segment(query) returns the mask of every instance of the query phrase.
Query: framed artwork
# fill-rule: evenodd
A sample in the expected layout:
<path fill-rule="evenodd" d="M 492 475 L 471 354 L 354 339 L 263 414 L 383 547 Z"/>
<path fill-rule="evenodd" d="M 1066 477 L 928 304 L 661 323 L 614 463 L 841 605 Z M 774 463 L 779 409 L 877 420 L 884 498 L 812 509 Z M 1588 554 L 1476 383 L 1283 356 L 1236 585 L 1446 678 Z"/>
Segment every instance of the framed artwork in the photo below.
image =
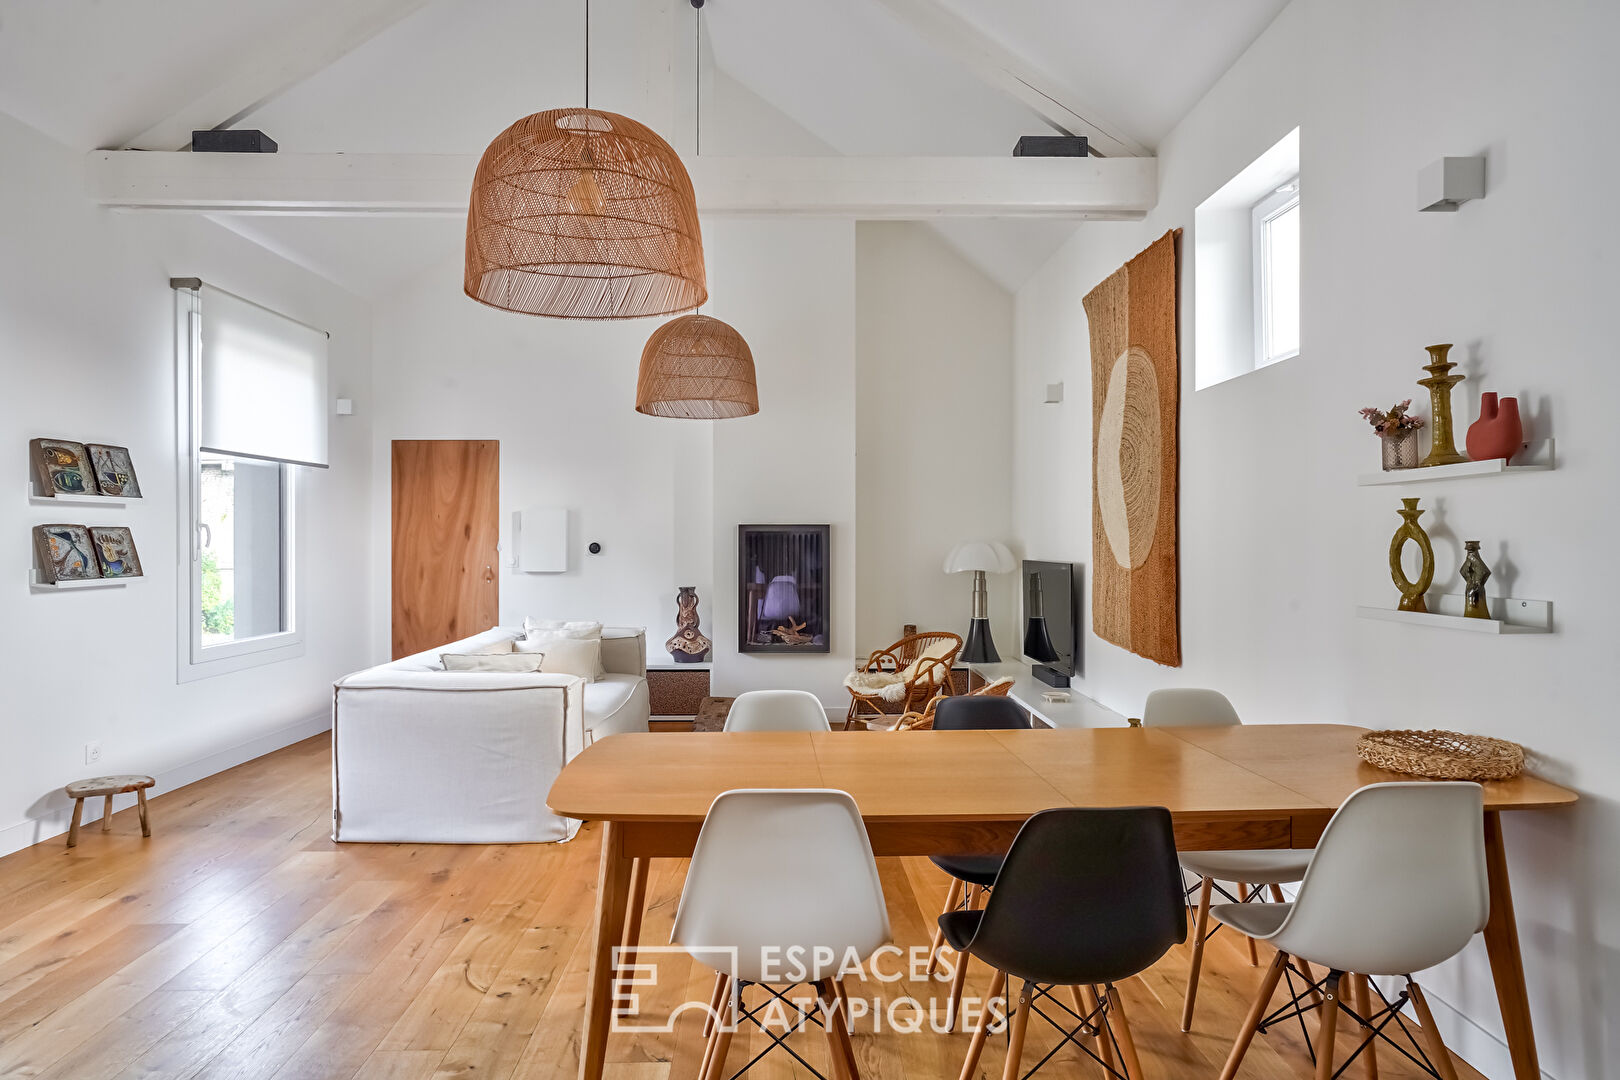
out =
<path fill-rule="evenodd" d="M 825 524 L 793 525 L 739 525 L 738 554 L 738 651 L 742 653 L 813 654 L 830 652 L 830 526 Z"/>
<path fill-rule="evenodd" d="M 65 581 L 99 579 L 102 575 L 88 527 L 77 524 L 47 524 L 34 526 L 34 541 L 40 564 L 41 578 L 49 584 Z"/>
<path fill-rule="evenodd" d="M 127 448 L 102 444 L 85 444 L 95 483 L 100 495 L 132 499 L 141 497 L 141 490 Z"/>
<path fill-rule="evenodd" d="M 48 438 L 39 438 L 30 441 L 30 455 L 33 461 L 40 494 L 53 497 L 59 494 L 78 495 L 94 495 L 99 494 L 86 447 L 82 443 Z"/>
<path fill-rule="evenodd" d="M 133 577 L 142 576 L 143 572 L 130 529 L 126 527 L 97 527 L 88 529 L 100 568 L 100 575 L 105 578 Z"/>

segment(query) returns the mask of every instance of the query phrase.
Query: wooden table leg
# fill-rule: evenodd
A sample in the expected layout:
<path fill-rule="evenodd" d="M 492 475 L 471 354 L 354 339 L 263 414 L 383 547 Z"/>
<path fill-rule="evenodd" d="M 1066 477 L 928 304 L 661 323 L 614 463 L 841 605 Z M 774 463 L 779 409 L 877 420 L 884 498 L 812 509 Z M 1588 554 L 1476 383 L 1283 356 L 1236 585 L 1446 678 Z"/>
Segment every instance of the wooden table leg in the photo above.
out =
<path fill-rule="evenodd" d="M 1487 811 L 1483 820 L 1490 909 L 1484 936 L 1515 1076 L 1519 1080 L 1538 1080 L 1540 1073 L 1511 893 L 1499 812 Z"/>
<path fill-rule="evenodd" d="M 69 848 L 76 847 L 78 840 L 78 835 L 81 823 L 83 810 L 83 798 L 74 800 L 74 808 L 66 845 Z"/>
<path fill-rule="evenodd" d="M 101 831 L 106 832 L 111 831 L 111 820 L 113 812 L 113 796 L 110 794 L 104 797 L 104 811 L 101 826 Z"/>
<path fill-rule="evenodd" d="M 148 811 L 146 792 L 144 788 L 137 790 L 138 812 L 143 837 L 150 837 L 151 834 Z"/>
<path fill-rule="evenodd" d="M 614 821 L 603 822 L 601 861 L 598 884 L 596 935 L 591 960 L 579 1069 L 580 1080 L 598 1080 L 602 1077 L 614 1003 L 615 973 L 613 969 L 613 952 L 622 942 L 634 860 L 623 853 L 623 827 Z"/>

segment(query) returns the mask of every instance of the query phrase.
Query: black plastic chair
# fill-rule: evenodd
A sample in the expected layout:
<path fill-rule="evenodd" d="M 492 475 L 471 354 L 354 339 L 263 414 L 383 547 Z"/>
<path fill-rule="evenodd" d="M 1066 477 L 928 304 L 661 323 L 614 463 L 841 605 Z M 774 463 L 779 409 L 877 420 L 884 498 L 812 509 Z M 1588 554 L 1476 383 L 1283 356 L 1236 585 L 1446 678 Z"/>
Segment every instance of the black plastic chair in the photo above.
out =
<path fill-rule="evenodd" d="M 1161 807 L 1063 808 L 1044 811 L 1031 817 L 1017 834 L 984 910 L 958 910 L 940 916 L 940 926 L 952 947 L 982 960 L 997 970 L 987 1000 L 998 997 L 1011 979 L 1023 981 L 1010 1015 L 1011 1030 L 1005 1078 L 1017 1079 L 1029 1013 L 1035 1012 L 1065 1034 L 1031 1074 L 1071 1041 L 1118 1080 L 1141 1080 L 1141 1068 L 1115 983 L 1147 969 L 1187 935 L 1186 911 L 1170 813 Z M 991 1019 L 986 1009 L 974 1032 L 961 1077 L 975 1076 Z M 1073 1009 L 1051 995 L 1058 986 L 1069 987 Z M 1055 1019 L 1039 1008 L 1042 998 L 1068 1016 Z"/>
<path fill-rule="evenodd" d="M 934 731 L 1029 729 L 1032 724 L 1022 707 L 1007 697 L 960 696 L 943 699 L 935 708 Z M 984 895 L 994 883 L 1005 856 L 998 853 L 931 856 L 931 862 L 953 878 L 941 914 L 981 906 Z M 961 957 L 953 976 L 948 1016 L 954 1029 L 965 984 L 966 957 Z M 943 931 L 936 928 L 926 971 L 931 976 L 938 969 L 940 951 L 944 943 Z"/>

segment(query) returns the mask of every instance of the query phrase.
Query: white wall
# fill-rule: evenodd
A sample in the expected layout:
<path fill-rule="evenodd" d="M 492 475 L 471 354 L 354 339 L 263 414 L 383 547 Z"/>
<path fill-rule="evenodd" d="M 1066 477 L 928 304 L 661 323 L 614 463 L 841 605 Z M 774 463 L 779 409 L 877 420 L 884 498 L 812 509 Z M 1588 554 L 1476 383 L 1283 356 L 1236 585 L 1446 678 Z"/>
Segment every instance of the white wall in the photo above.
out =
<path fill-rule="evenodd" d="M 1614 735 L 1609 671 L 1620 648 L 1606 554 L 1619 521 L 1620 433 L 1610 417 L 1620 388 L 1608 311 L 1620 282 L 1607 180 L 1620 172 L 1620 148 L 1602 133 L 1620 86 L 1609 52 L 1620 37 L 1620 9 L 1568 0 L 1546 4 L 1296 0 L 1161 146 L 1161 202 L 1145 223 L 1090 223 L 1016 296 L 1015 517 L 1029 556 L 1090 561 L 1088 342 L 1081 297 L 1168 227 L 1192 227 L 1193 207 L 1294 126 L 1302 127 L 1303 356 L 1194 393 L 1191 244 L 1182 257 L 1181 563 L 1183 668 L 1161 668 L 1088 635 L 1084 691 L 1130 714 L 1152 687 L 1181 684 L 1221 687 L 1248 722 L 1309 721 L 1458 728 L 1524 741 L 1540 773 L 1580 789 L 1584 801 L 1572 812 L 1509 815 L 1506 833 L 1543 1069 L 1562 1080 L 1612 1075 L 1620 1068 L 1620 863 L 1620 740 Z M 1378 446 L 1355 410 L 1419 396 L 1424 344 L 1451 340 L 1469 378 L 1455 397 L 1467 422 L 1483 388 L 1522 396 L 1532 437 L 1557 436 L 1562 460 L 1554 473 L 1424 486 L 1405 491 L 1355 488 L 1354 475 L 1377 468 Z M 1489 592 L 1555 601 L 1556 635 L 1494 638 L 1354 619 L 1357 603 L 1394 603 L 1384 558 L 1400 494 L 1422 495 L 1443 584 L 1462 560 L 1461 540 L 1479 538 L 1496 573 Z M 1466 1058 L 1492 1077 L 1509 1076 L 1485 953 L 1480 943 L 1426 980 L 1443 1002 L 1443 1032 Z M 1415 174 L 1436 157 L 1487 152 L 1488 196 L 1452 215 L 1415 212 Z M 1070 399 L 1057 410 L 1033 406 L 1040 383 L 1065 379 Z M 1055 485 L 1071 492 L 1061 504 L 1046 497 Z"/>
<path fill-rule="evenodd" d="M 1009 293 L 970 263 L 926 224 L 905 222 L 868 222 L 857 225 L 857 569 L 857 653 L 863 655 L 896 641 L 905 623 L 966 634 L 971 608 L 972 574 L 944 575 L 943 560 L 956 543 L 1012 538 L 1012 301 Z M 1005 660 L 1018 655 L 1014 621 L 1018 590 L 1016 573 L 990 577 L 992 633 Z"/>
<path fill-rule="evenodd" d="M 302 658 L 177 686 L 176 678 L 178 534 L 176 517 L 174 304 L 170 276 L 196 276 L 330 331 L 333 393 L 363 395 L 369 385 L 370 313 L 355 298 L 204 219 L 108 215 L 83 197 L 79 155 L 0 113 L 0 349 L 6 377 L 0 419 L 12 481 L 0 508 L 8 580 L 0 592 L 0 646 L 7 682 L 0 722 L 0 853 L 33 843 L 65 828 L 68 805 L 58 789 L 68 781 L 97 773 L 142 772 L 158 775 L 161 792 L 326 727 L 332 678 L 361 665 L 368 653 L 364 613 L 370 602 L 361 546 L 332 541 L 364 535 L 370 445 L 364 417 L 333 420 L 330 471 L 307 470 L 300 477 L 307 624 Z M 28 439 L 42 434 L 128 445 L 145 497 L 121 510 L 30 504 L 25 495 Z M 32 562 L 31 528 L 52 521 L 131 526 L 146 575 L 123 588 L 56 593 L 30 591 L 25 579 Z M 86 766 L 83 743 L 101 740 L 102 761 Z"/>

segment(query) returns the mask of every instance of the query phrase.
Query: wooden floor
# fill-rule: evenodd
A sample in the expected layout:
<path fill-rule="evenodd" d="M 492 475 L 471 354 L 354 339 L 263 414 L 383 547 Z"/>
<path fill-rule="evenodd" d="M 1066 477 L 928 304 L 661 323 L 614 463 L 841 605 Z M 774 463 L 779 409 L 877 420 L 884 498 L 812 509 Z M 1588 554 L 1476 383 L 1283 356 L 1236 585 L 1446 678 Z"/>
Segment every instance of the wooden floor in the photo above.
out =
<path fill-rule="evenodd" d="M 141 839 L 133 809 L 117 813 L 111 834 L 91 823 L 75 850 L 56 839 L 0 859 L 0 1076 L 85 1079 L 120 1077 L 435 1078 L 572 1078 L 575 1074 L 598 853 L 594 828 L 565 845 L 479 846 L 334 845 L 330 840 L 329 743 L 323 735 L 152 800 L 153 838 Z M 1224 932 L 1210 942 L 1195 1033 L 1178 1031 L 1186 946 L 1121 988 L 1149 1078 L 1215 1077 L 1259 976 L 1237 939 Z M 865 1077 L 956 1077 L 968 1040 L 964 1034 L 894 1033 L 886 1017 L 882 1034 L 867 1021 L 855 1041 Z M 688 1013 L 671 1033 L 620 1035 L 610 1040 L 608 1076 L 631 1080 L 694 1080 L 702 1050 L 697 1017 Z M 944 890 L 943 878 L 925 861 L 879 861 L 899 945 L 925 943 Z M 660 986 L 643 1000 L 639 1018 L 654 1022 L 682 999 L 708 1000 L 711 973 L 673 955 L 659 961 Z M 1310 1075 L 1298 1027 L 1257 1038 L 1241 1076 L 1277 1079 Z M 680 890 L 683 864 L 654 863 L 643 941 L 665 943 Z M 944 1000 L 943 985 L 906 982 L 852 986 L 855 996 Z M 1101 1076 L 1100 1070 L 1066 1047 L 1042 1070 L 1045 1076 Z M 762 1080 L 807 1074 L 778 1051 L 749 1074 Z M 1026 1069 L 1056 1042 L 1037 1020 L 1030 1027 Z M 820 1069 L 826 1061 L 820 1038 L 807 1032 L 792 1041 Z M 739 1033 L 729 1062 L 735 1070 L 765 1044 Z M 1419 1075 L 1391 1052 L 1378 1059 L 1386 1080 Z M 985 1076 L 1001 1075 L 1000 1043 L 993 1039 L 980 1068 Z M 984 994 L 989 974 L 976 967 L 968 992 Z"/>

